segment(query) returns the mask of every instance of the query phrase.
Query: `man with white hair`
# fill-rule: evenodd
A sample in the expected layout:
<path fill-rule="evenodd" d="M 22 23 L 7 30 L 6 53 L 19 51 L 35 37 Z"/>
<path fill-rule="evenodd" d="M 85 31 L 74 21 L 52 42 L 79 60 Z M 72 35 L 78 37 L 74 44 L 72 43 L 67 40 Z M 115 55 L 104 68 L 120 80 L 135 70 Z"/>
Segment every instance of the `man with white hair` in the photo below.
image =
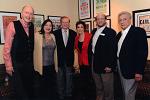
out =
<path fill-rule="evenodd" d="M 137 82 L 142 80 L 144 71 L 144 68 L 146 64 L 148 53 L 148 47 L 146 33 L 144 29 L 131 25 L 131 15 L 129 12 L 123 11 L 124 12 L 120 12 L 118 16 L 118 22 L 120 26 L 122 29 L 122 31 L 117 34 L 118 46 L 117 56 L 118 60 L 117 59 L 118 69 L 120 76 L 121 81 L 124 94 L 125 100 L 135 100 L 135 95 L 137 87 Z"/>
<path fill-rule="evenodd" d="M 34 27 L 32 23 L 31 23 L 33 16 L 34 12 L 33 8 L 29 5 L 25 5 L 27 6 L 24 6 L 21 12 L 21 19 L 17 21 L 14 21 L 10 23 L 9 24 L 6 31 L 5 36 L 4 53 L 3 51 L 4 60 L 6 68 L 6 71 L 10 77 L 12 84 L 13 97 L 10 99 L 21 100 L 31 100 L 31 99 L 33 95 L 33 77 L 34 73 L 33 62 L 33 58 L 34 40 Z"/>

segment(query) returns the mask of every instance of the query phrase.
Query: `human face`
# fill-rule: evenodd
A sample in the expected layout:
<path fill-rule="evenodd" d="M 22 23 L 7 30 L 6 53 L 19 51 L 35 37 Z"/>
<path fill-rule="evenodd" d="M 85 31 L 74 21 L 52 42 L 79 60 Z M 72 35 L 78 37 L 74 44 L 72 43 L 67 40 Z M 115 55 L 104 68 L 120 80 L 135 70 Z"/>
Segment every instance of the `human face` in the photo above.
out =
<path fill-rule="evenodd" d="M 105 15 L 103 14 L 98 14 L 96 18 L 96 23 L 98 27 L 102 27 L 105 26 L 106 22 Z"/>
<path fill-rule="evenodd" d="M 66 30 L 67 29 L 69 28 L 70 24 L 69 19 L 67 18 L 63 18 L 61 22 L 61 27 Z"/>
<path fill-rule="evenodd" d="M 52 25 L 51 22 L 47 22 L 44 26 L 44 32 L 46 33 L 50 33 L 52 29 Z"/>
<path fill-rule="evenodd" d="M 121 28 L 124 30 L 131 24 L 131 18 L 128 16 L 130 15 L 124 14 L 120 15 L 118 18 L 118 22 Z"/>
<path fill-rule="evenodd" d="M 24 7 L 24 8 L 21 13 L 21 18 L 27 23 L 31 22 L 32 21 L 34 12 L 32 7 L 31 6 L 28 6 Z"/>
<path fill-rule="evenodd" d="M 77 33 L 80 34 L 84 34 L 84 26 L 82 24 L 78 24 L 76 30 L 77 28 Z"/>

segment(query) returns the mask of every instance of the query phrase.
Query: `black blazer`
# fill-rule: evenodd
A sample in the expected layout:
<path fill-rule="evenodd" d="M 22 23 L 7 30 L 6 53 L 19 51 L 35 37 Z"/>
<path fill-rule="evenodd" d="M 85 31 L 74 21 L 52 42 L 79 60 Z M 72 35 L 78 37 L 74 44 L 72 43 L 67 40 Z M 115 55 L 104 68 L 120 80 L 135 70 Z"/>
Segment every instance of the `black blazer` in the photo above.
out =
<path fill-rule="evenodd" d="M 148 46 L 146 34 L 145 30 L 141 28 L 132 26 L 131 27 L 128 32 L 122 44 L 119 56 L 119 59 L 121 72 L 124 78 L 129 79 L 130 79 L 134 78 L 136 73 L 139 74 L 143 74 L 144 72 L 144 68 L 146 64 L 148 53 Z M 117 36 L 117 41 L 119 41 L 121 34 L 121 32 L 119 32 Z"/>
<path fill-rule="evenodd" d="M 104 73 L 105 73 L 105 67 L 109 67 L 112 68 L 112 72 L 115 69 L 116 65 L 116 56 L 117 46 L 116 41 L 117 43 L 116 38 L 116 33 L 113 29 L 106 27 L 105 28 L 102 32 L 102 34 L 103 34 L 105 35 L 101 35 L 99 36 L 95 47 L 95 51 L 93 55 L 94 59 L 93 57 L 94 61 L 93 59 L 93 68 L 94 72 L 99 73 L 97 74 Z M 89 47 L 89 61 L 91 65 L 92 60 L 91 55 L 92 57 L 92 39 L 91 40 Z M 92 34 L 92 38 L 93 38 L 94 35 L 97 30 L 96 27 L 94 30 L 93 28 Z"/>
<path fill-rule="evenodd" d="M 69 30 L 69 36 L 66 48 L 65 45 L 63 41 L 63 38 L 61 29 L 57 29 L 59 30 L 54 31 L 54 33 L 56 40 L 57 47 L 58 61 L 58 66 L 60 67 L 65 65 L 63 64 L 67 64 L 67 66 L 71 66 L 69 67 L 73 66 L 74 60 L 74 43 L 76 35 L 76 32 L 70 29 Z"/>

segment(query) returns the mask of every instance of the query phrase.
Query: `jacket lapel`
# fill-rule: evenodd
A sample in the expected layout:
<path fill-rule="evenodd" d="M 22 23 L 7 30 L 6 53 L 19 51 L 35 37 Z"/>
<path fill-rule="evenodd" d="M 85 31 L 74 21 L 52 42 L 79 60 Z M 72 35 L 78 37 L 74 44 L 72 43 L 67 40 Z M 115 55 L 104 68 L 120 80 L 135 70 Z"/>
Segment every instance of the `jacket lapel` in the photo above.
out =
<path fill-rule="evenodd" d="M 132 33 L 133 26 L 131 26 L 123 42 L 121 47 L 120 52 L 121 53 L 124 47 L 125 49 L 126 45 L 128 45 L 128 41 L 130 38 L 130 36 Z M 120 33 L 121 33 L 121 32 L 120 31 Z M 120 35 L 120 37 L 121 37 L 121 36 Z"/>

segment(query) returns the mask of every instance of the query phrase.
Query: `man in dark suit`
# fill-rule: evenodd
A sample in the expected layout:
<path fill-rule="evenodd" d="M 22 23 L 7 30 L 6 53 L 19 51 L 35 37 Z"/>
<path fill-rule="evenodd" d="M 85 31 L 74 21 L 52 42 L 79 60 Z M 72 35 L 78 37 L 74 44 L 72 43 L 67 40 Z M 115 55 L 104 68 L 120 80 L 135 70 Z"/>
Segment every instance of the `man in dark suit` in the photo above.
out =
<path fill-rule="evenodd" d="M 144 29 L 137 27 L 132 26 L 131 23 L 131 14 L 128 12 L 122 11 L 124 12 L 119 13 L 118 17 L 118 21 L 122 29 L 122 31 L 118 33 L 117 37 L 118 41 L 118 49 L 117 53 L 118 61 L 117 59 L 118 66 L 118 70 L 120 75 L 122 86 L 122 87 L 124 91 L 125 100 L 135 100 L 135 95 L 137 86 L 137 82 L 142 80 L 143 75 L 144 71 L 144 66 L 145 68 L 148 52 L 148 47 L 146 33 Z"/>
<path fill-rule="evenodd" d="M 116 53 L 117 49 L 116 38 L 116 32 L 112 29 L 107 27 L 106 18 L 106 17 L 104 14 L 100 13 L 96 16 L 96 20 L 97 28 L 93 29 L 92 34 L 93 35 L 91 40 L 91 44 L 89 46 L 89 59 L 91 62 L 93 70 L 93 77 L 95 81 L 96 87 L 96 91 L 97 95 L 96 100 L 114 100 L 113 91 L 113 71 L 116 65 Z"/>
<path fill-rule="evenodd" d="M 61 29 L 56 30 L 54 33 L 56 40 L 57 47 L 58 59 L 58 71 L 57 75 L 58 89 L 59 99 L 64 100 L 70 100 L 70 99 L 72 95 L 72 75 L 74 59 L 74 43 L 76 34 L 73 30 L 69 29 L 70 19 L 68 17 L 64 16 L 62 16 L 60 21 L 61 23 Z"/>

